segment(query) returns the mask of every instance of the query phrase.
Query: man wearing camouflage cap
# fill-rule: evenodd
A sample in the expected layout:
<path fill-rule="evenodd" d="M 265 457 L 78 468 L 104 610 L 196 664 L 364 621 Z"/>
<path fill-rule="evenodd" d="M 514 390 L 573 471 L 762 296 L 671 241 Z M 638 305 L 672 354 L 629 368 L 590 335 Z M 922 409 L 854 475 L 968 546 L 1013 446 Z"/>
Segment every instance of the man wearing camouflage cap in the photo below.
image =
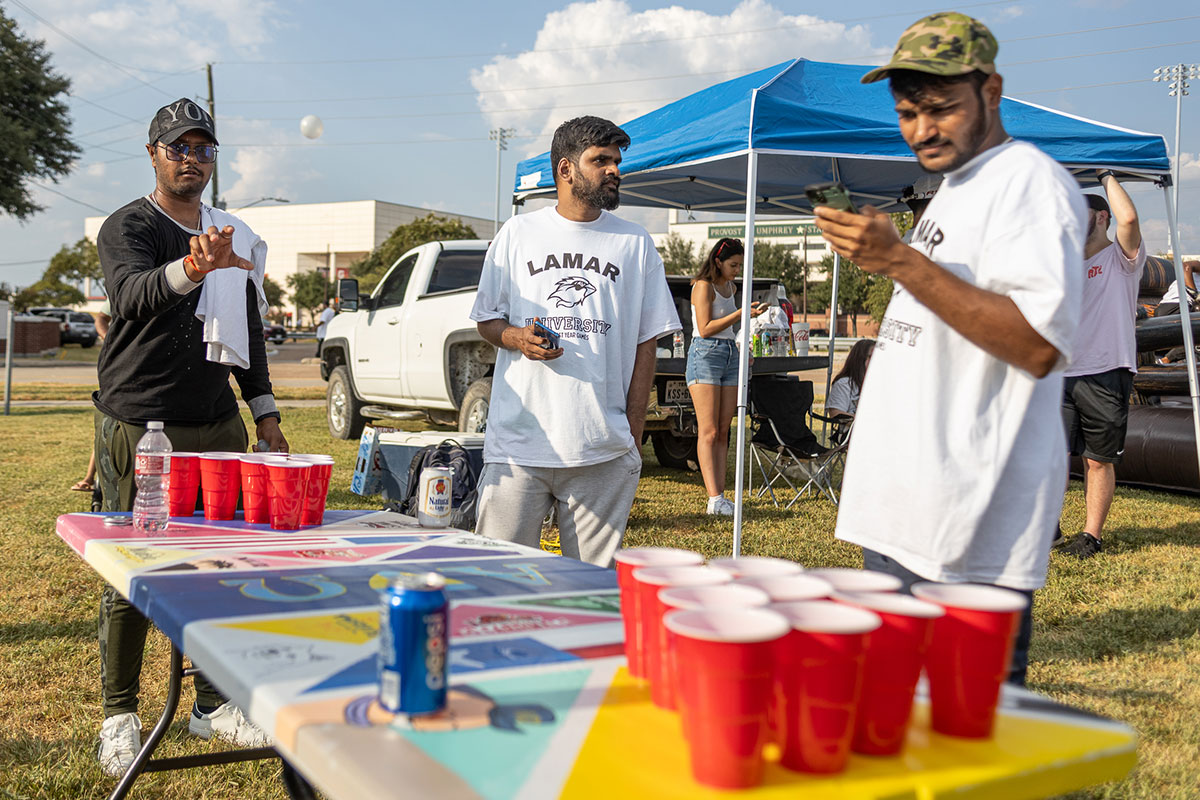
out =
<path fill-rule="evenodd" d="M 937 13 L 919 21 L 903 32 L 891 61 L 863 77 L 865 84 L 888 78 L 902 135 L 925 171 L 944 175 L 908 246 L 901 242 L 888 216 L 868 207 L 859 215 L 820 206 L 817 224 L 835 250 L 869 272 L 890 276 L 896 283 L 863 389 L 846 468 L 836 536 L 863 547 L 865 567 L 898 574 L 908 585 L 919 580 L 992 584 L 1031 594 L 1045 582 L 1051 540 L 1060 510 L 1066 457 L 1059 408 L 1065 367 L 1080 313 L 1081 263 L 1087 216 L 1079 186 L 1067 172 L 1032 145 L 1008 138 L 1000 116 L 1002 79 L 995 69 L 997 42 L 984 24 L 959 13 Z M 1010 681 L 1023 684 L 1031 620 L 1027 609 L 1017 642 Z"/>

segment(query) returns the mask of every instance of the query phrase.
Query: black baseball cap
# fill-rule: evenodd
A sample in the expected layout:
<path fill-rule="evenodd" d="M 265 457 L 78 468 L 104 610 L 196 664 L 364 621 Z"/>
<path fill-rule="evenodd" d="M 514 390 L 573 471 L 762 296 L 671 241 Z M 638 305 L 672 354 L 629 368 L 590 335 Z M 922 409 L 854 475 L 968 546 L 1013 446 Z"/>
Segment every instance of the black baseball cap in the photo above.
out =
<path fill-rule="evenodd" d="M 1103 211 L 1112 214 L 1108 203 L 1105 198 L 1097 194 L 1085 193 L 1085 199 L 1089 208 L 1094 211 Z"/>
<path fill-rule="evenodd" d="M 215 131 L 215 123 L 211 115 L 197 103 L 187 98 L 181 98 L 157 111 L 149 126 L 149 143 L 161 142 L 170 145 L 184 133 L 191 130 L 201 130 L 212 139 L 213 144 L 218 144 Z"/>

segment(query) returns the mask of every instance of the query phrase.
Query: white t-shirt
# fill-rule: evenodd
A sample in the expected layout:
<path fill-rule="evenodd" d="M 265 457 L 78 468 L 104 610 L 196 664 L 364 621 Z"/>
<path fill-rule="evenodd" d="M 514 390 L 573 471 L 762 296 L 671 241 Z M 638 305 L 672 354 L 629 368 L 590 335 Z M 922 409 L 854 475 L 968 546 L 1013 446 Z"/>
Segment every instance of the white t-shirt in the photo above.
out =
<path fill-rule="evenodd" d="M 1101 373 L 1122 367 L 1136 373 L 1137 352 L 1135 334 L 1136 305 L 1140 278 L 1146 259 L 1145 245 L 1143 240 L 1134 259 L 1127 258 L 1117 243 L 1113 243 L 1082 263 L 1081 273 L 1084 277 L 1081 319 L 1073 343 L 1071 362 L 1065 373 L 1067 377 Z"/>
<path fill-rule="evenodd" d="M 1066 444 L 1060 416 L 1062 372 L 1040 379 L 989 354 L 957 333 L 897 283 L 877 338 L 868 380 L 863 386 L 848 456 L 836 533 L 839 538 L 882 553 L 927 579 L 948 582 L 979 582 L 1032 590 L 1044 584 L 1052 533 L 1061 509 L 1066 468 Z M 978 287 L 1011 298 L 1029 324 L 1062 354 L 1056 370 L 1066 363 L 1079 319 L 1086 207 L 1075 179 L 1028 142 L 1011 142 L 986 151 L 946 177 L 917 228 L 911 245 L 958 277 Z"/>
<path fill-rule="evenodd" d="M 560 335 L 564 355 L 547 363 L 528 360 L 518 350 L 498 350 L 484 449 L 484 461 L 546 467 L 583 466 L 607 461 L 625 454 L 634 444 L 626 415 L 626 399 L 638 345 L 681 328 L 662 262 L 648 233 L 639 226 L 604 211 L 596 221 L 584 223 L 567 220 L 552 206 L 508 219 L 488 249 L 471 318 L 476 322 L 499 319 L 523 328 L 535 318 Z"/>
<path fill-rule="evenodd" d="M 848 414 L 855 415 L 860 395 L 860 388 L 848 377 L 841 377 L 832 384 L 829 395 L 824 404 L 826 416 L 835 410 Z"/>
<path fill-rule="evenodd" d="M 326 307 L 321 313 L 318 318 L 318 324 L 316 330 L 316 338 L 321 339 L 326 338 L 326 334 L 329 322 L 336 316 L 336 312 L 331 308 Z"/>

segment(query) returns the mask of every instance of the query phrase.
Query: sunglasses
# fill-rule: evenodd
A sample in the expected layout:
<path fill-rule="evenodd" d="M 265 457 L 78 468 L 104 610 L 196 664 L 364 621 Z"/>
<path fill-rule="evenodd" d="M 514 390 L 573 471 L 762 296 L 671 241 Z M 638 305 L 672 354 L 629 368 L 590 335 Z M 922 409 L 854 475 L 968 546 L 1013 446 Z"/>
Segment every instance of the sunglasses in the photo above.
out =
<path fill-rule="evenodd" d="M 169 144 L 157 144 L 163 148 L 169 161 L 180 162 L 185 160 L 189 153 L 194 155 L 199 163 L 214 163 L 217 152 L 217 146 L 209 144 L 190 145 L 176 142 Z"/>
<path fill-rule="evenodd" d="M 736 245 L 740 245 L 740 241 L 735 239 L 722 239 L 719 243 L 714 257 L 719 260 L 722 259 L 722 254 L 727 250 Z"/>

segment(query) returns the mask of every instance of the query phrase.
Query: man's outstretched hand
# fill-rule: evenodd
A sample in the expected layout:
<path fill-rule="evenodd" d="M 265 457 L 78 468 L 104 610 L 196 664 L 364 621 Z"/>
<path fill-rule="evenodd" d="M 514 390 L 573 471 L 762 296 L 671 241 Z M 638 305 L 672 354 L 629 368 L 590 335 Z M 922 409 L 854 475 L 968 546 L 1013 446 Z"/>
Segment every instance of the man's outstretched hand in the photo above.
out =
<path fill-rule="evenodd" d="M 237 268 L 249 271 L 254 269 L 253 263 L 237 255 L 233 249 L 232 241 L 235 228 L 227 226 L 219 230 L 214 226 L 210 226 L 205 233 L 190 238 L 190 255 L 183 261 L 189 279 L 195 282 L 202 280 L 204 275 L 216 269 Z"/>

